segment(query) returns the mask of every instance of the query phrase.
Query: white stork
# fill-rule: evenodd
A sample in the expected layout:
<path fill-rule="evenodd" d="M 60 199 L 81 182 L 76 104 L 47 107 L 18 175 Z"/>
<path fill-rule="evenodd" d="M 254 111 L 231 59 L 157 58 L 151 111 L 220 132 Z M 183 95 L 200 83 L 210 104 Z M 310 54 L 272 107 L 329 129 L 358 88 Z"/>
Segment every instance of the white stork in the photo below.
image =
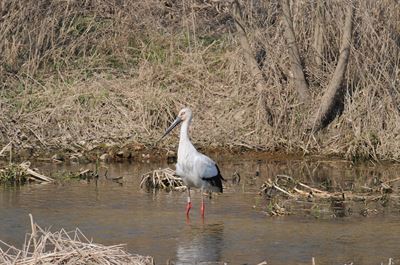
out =
<path fill-rule="evenodd" d="M 182 122 L 178 151 L 178 155 L 176 167 L 176 175 L 182 178 L 183 181 L 187 187 L 188 193 L 186 212 L 187 216 L 189 216 L 190 209 L 192 208 L 190 193 L 190 188 L 200 188 L 202 196 L 201 205 L 201 214 L 204 218 L 205 207 L 203 195 L 203 191 L 208 191 L 223 192 L 222 180 L 224 180 L 217 165 L 213 160 L 197 151 L 191 142 L 189 136 L 189 127 L 192 120 L 192 111 L 188 108 L 184 108 L 179 113 L 176 119 L 166 131 L 161 139 L 165 137 L 170 132 L 179 124 Z"/>

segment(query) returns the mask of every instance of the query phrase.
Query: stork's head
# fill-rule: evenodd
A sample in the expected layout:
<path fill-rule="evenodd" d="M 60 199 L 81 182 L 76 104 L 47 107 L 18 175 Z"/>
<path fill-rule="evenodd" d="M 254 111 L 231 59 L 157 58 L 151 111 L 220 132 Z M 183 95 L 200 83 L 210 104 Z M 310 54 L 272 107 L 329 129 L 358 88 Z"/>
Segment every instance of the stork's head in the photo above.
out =
<path fill-rule="evenodd" d="M 187 120 L 191 120 L 192 116 L 192 112 L 190 108 L 184 108 L 179 112 L 178 117 L 179 118 L 183 121 Z"/>
<path fill-rule="evenodd" d="M 190 108 L 183 108 L 179 113 L 177 117 L 167 130 L 166 130 L 164 134 L 161 138 L 160 140 L 162 139 L 169 133 L 178 125 L 183 121 L 183 122 L 188 121 L 186 122 L 190 122 L 192 118 L 192 110 L 191 112 Z"/>

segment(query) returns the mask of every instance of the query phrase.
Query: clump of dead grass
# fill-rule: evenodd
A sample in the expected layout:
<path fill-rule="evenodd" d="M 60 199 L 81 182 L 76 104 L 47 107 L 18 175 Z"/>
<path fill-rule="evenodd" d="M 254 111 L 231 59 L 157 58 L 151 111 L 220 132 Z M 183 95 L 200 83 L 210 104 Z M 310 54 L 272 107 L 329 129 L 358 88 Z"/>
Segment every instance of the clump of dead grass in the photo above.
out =
<path fill-rule="evenodd" d="M 298 213 L 300 208 L 305 209 L 307 213 L 317 218 L 329 216 L 330 217 L 344 217 L 352 215 L 356 215 L 367 216 L 381 212 L 390 205 L 396 205 L 400 197 L 398 186 L 399 178 L 394 178 L 384 181 L 377 179 L 371 180 L 369 185 L 356 183 L 349 188 L 330 189 L 321 185 L 317 187 L 313 187 L 291 177 L 287 175 L 277 175 L 273 180 L 269 179 L 264 182 L 260 188 L 260 194 L 267 200 L 267 206 L 265 207 L 266 213 L 272 216 L 277 216 Z"/>
<path fill-rule="evenodd" d="M 174 171 L 168 167 L 163 169 L 159 169 L 143 174 L 140 184 L 140 187 L 149 190 L 166 190 L 168 191 L 173 190 L 177 190 L 181 191 L 186 189 L 186 187 L 183 183 L 182 179 L 180 177 L 176 176 Z"/>
<path fill-rule="evenodd" d="M 85 236 L 78 228 L 73 231 L 68 232 L 63 229 L 56 232 L 52 232 L 42 228 L 33 221 L 32 215 L 30 215 L 31 221 L 31 233 L 26 235 L 24 245 L 22 249 L 15 248 L 0 240 L 0 263 L 7 265 L 13 264 L 18 265 L 49 264 L 69 264 L 73 265 L 82 264 L 99 264 L 97 265 L 113 264 L 154 265 L 153 258 L 146 256 L 142 256 L 128 253 L 124 248 L 124 245 L 105 246 L 100 244 L 94 243 Z"/>

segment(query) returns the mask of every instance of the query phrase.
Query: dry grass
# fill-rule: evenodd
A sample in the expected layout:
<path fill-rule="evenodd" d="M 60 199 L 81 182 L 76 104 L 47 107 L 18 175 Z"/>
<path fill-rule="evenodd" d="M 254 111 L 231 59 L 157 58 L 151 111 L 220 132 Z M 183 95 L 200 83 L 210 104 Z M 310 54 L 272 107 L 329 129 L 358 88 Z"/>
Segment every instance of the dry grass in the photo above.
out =
<path fill-rule="evenodd" d="M 328 186 L 333 180 L 325 180 L 326 183 L 321 183 L 308 185 L 288 175 L 277 175 L 273 180 L 269 179 L 263 183 L 260 189 L 260 193 L 266 199 L 267 205 L 265 208 L 267 214 L 274 216 L 278 215 L 295 214 L 309 214 L 317 218 L 357 216 L 358 215 L 365 216 L 387 212 L 392 208 L 398 210 L 399 192 L 398 186 L 400 178 L 394 178 L 384 181 L 378 178 L 373 178 L 368 181 L 354 181 L 348 188 L 340 185 L 333 187 L 332 183 Z"/>
<path fill-rule="evenodd" d="M 102 144 L 116 144 L 123 145 L 134 142 L 151 146 L 182 106 L 189 104 L 194 110 L 193 138 L 197 145 L 233 148 L 239 147 L 296 152 L 344 155 L 348 158 L 400 159 L 400 127 L 399 54 L 400 6 L 396 1 L 357 1 L 349 66 L 346 73 L 345 89 L 347 93 L 343 115 L 335 120 L 328 128 L 316 135 L 306 134 L 305 121 L 318 106 L 323 92 L 336 65 L 339 48 L 345 1 L 331 1 L 324 6 L 327 15 L 324 21 L 324 52 L 321 65 L 316 62 L 313 44 L 313 32 L 316 19 L 314 1 L 295 1 L 292 9 L 296 36 L 312 94 L 313 104 L 306 108 L 298 104 L 297 95 L 290 78 L 289 64 L 284 41 L 280 7 L 277 0 L 260 2 L 254 5 L 243 2 L 250 43 L 255 53 L 264 47 L 267 55 L 262 69 L 267 85 L 266 97 L 274 117 L 274 126 L 268 126 L 259 112 L 258 97 L 243 60 L 241 51 L 236 39 L 233 24 L 225 2 L 206 3 L 202 1 L 117 1 L 93 0 L 82 3 L 78 1 L 5 1 L 1 5 L 0 35 L 5 41 L 1 42 L 0 77 L 3 87 L 0 92 L 0 140 L 4 144 L 10 141 L 18 148 L 31 151 L 61 148 L 68 150 L 91 149 Z M 172 136 L 159 147 L 170 147 L 175 140 Z"/>
<path fill-rule="evenodd" d="M 123 245 L 106 246 L 94 243 L 85 236 L 78 228 L 73 231 L 68 232 L 63 229 L 54 233 L 42 228 L 33 222 L 32 215 L 30 215 L 32 232 L 26 235 L 24 246 L 21 250 L 7 244 L 0 240 L 0 263 L 7 265 L 15 264 L 16 265 L 61 264 L 69 264 L 73 265 L 84 264 L 89 264 L 108 265 L 112 264 L 153 265 L 154 263 L 153 258 L 138 255 L 134 255 L 126 252 Z"/>
<path fill-rule="evenodd" d="M 153 171 L 143 174 L 140 185 L 141 188 L 149 190 L 180 190 L 178 191 L 186 190 L 186 185 L 185 187 L 181 178 L 174 175 L 175 172 L 169 168 L 165 168 L 163 169 L 153 170 Z"/>

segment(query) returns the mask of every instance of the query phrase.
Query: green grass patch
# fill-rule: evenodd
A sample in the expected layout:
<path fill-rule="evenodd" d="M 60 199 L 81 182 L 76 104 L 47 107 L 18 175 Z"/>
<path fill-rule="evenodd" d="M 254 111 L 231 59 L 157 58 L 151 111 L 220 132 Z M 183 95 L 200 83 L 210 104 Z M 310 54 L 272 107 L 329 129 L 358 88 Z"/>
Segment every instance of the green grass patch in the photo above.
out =
<path fill-rule="evenodd" d="M 25 184 L 29 179 L 29 173 L 28 175 L 25 169 L 24 170 L 21 166 L 12 163 L 7 166 L 1 169 L 0 170 L 0 183 L 5 184 L 9 184 L 16 185 Z"/>

